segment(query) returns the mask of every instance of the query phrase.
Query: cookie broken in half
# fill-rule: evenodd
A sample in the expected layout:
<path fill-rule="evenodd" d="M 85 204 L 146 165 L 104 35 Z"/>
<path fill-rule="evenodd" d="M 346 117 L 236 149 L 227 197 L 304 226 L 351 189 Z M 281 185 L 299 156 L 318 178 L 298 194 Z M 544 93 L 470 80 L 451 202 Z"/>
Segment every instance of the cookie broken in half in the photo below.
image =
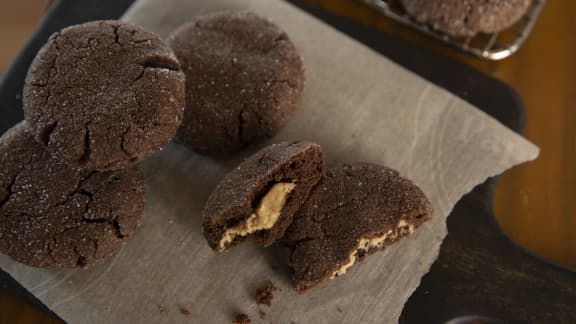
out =
<path fill-rule="evenodd" d="M 294 216 L 293 222 L 286 232 L 284 240 L 291 249 L 290 265 L 293 270 L 293 278 L 297 291 L 301 293 L 327 280 L 342 275 L 359 260 L 368 254 L 381 250 L 412 233 L 432 215 L 431 204 L 422 191 L 411 181 L 400 176 L 397 171 L 379 165 L 364 163 L 338 165 L 329 169 L 322 179 L 310 194 L 308 199 Z"/>
<path fill-rule="evenodd" d="M 307 142 L 290 142 L 270 145 L 251 156 L 224 177 L 207 201 L 203 213 L 203 228 L 205 237 L 211 248 L 220 252 L 228 249 L 249 238 L 265 246 L 269 246 L 283 235 L 286 229 L 292 222 L 292 217 L 304 202 L 311 190 L 321 178 L 325 168 L 323 152 L 318 144 Z"/>

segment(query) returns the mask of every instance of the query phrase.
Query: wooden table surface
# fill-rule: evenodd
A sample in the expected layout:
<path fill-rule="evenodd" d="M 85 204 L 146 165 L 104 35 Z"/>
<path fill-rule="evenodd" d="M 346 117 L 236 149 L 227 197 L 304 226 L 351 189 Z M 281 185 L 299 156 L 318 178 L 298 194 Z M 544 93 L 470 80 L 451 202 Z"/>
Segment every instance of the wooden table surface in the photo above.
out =
<path fill-rule="evenodd" d="M 503 175 L 497 188 L 494 206 L 495 214 L 500 225 L 513 241 L 530 251 L 552 261 L 576 268 L 576 213 L 576 128 L 572 125 L 576 120 L 576 88 L 576 20 L 573 16 L 576 11 L 576 0 L 548 0 L 540 18 L 528 40 L 520 50 L 510 58 L 496 62 L 483 61 L 454 50 L 394 22 L 383 18 L 375 12 L 354 0 L 299 0 L 320 6 L 338 14 L 348 16 L 365 24 L 416 43 L 435 52 L 476 68 L 511 85 L 523 99 L 526 107 L 527 123 L 524 135 L 542 149 L 539 160 L 515 168 Z M 32 1 L 14 2 L 2 1 L 0 5 L 0 39 L 4 44 L 0 53 L 0 73 L 4 70 L 32 31 L 48 1 Z M 51 323 L 56 322 L 34 309 L 0 292 L 0 323 Z"/>

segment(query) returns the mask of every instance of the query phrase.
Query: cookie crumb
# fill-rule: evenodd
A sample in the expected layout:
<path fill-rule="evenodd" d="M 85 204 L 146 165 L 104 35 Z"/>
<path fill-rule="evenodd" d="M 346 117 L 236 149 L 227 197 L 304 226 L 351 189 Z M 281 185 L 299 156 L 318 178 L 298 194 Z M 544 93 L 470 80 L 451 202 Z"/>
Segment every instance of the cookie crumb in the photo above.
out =
<path fill-rule="evenodd" d="M 232 324 L 250 324 L 251 322 L 251 320 L 249 316 L 245 314 L 238 314 L 232 322 Z"/>
<path fill-rule="evenodd" d="M 189 310 L 183 307 L 180 307 L 180 313 L 185 316 L 190 316 L 191 314 Z"/>
<path fill-rule="evenodd" d="M 161 305 L 157 305 L 157 308 L 161 316 L 163 316 L 165 312 L 165 308 Z"/>
<path fill-rule="evenodd" d="M 275 285 L 270 281 L 269 280 L 265 287 L 258 289 L 256 293 L 256 301 L 257 305 L 262 305 L 271 306 L 273 298 L 274 298 L 274 293 L 277 289 Z"/>
<path fill-rule="evenodd" d="M 259 315 L 260 319 L 265 320 L 267 316 L 267 313 L 261 310 L 259 310 Z"/>
<path fill-rule="evenodd" d="M 336 306 L 337 311 L 340 313 L 342 313 L 342 309 L 338 306 Z"/>

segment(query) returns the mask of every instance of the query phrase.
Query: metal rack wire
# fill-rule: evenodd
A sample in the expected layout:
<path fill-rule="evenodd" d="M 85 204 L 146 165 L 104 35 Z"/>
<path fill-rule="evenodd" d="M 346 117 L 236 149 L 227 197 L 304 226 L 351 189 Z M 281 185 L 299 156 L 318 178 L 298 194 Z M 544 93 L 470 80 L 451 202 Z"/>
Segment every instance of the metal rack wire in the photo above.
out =
<path fill-rule="evenodd" d="M 454 37 L 434 29 L 428 24 L 419 22 L 409 16 L 398 2 L 397 0 L 362 0 L 363 2 L 377 10 L 386 16 L 394 20 L 412 27 L 426 34 L 443 42 L 475 56 L 489 60 L 498 60 L 503 59 L 511 55 L 518 50 L 527 38 L 533 27 L 544 5 L 546 0 L 533 0 L 525 15 L 515 24 L 502 32 L 490 34 L 481 34 L 471 37 Z"/>

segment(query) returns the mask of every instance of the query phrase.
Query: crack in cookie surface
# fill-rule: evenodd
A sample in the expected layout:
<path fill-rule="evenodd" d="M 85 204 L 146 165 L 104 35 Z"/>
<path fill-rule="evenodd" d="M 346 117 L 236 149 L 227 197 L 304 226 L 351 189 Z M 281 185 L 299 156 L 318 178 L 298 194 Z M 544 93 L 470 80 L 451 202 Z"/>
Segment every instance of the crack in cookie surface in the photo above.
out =
<path fill-rule="evenodd" d="M 138 225 L 142 216 L 144 205 L 144 184 L 142 172 L 135 168 L 113 172 L 83 172 L 72 169 L 66 165 L 53 159 L 33 137 L 26 123 L 20 123 L 0 139 L 0 163 L 3 167 L 0 171 L 0 192 L 7 191 L 0 207 L 0 251 L 18 261 L 32 266 L 61 268 L 91 265 L 95 262 L 117 251 L 134 231 Z"/>

